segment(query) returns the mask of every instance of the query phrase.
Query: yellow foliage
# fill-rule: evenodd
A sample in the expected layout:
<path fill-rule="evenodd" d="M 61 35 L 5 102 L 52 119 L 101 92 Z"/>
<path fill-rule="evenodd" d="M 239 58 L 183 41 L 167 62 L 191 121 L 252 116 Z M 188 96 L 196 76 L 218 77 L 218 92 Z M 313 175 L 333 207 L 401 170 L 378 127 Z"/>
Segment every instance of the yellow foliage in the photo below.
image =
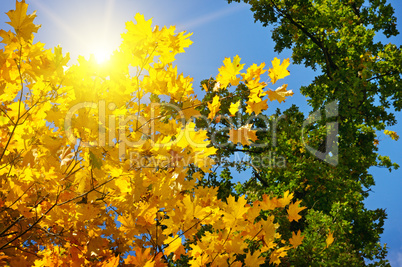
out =
<path fill-rule="evenodd" d="M 196 129 L 192 118 L 200 114 L 195 108 L 202 105 L 210 110 L 209 118 L 213 119 L 220 109 L 220 100 L 217 95 L 209 103 L 201 103 L 193 93 L 192 78 L 179 74 L 173 64 L 175 57 L 191 44 L 190 35 L 184 32 L 175 33 L 175 27 L 152 27 L 152 20 L 146 20 L 143 15 L 135 14 L 135 22 L 127 22 L 121 46 L 111 56 L 109 61 L 101 65 L 93 58 L 78 57 L 78 63 L 66 68 L 69 58 L 59 47 L 46 51 L 44 44 L 34 42 L 33 35 L 40 27 L 32 23 L 36 13 L 26 15 L 28 4 L 16 1 L 16 10 L 8 12 L 13 32 L 0 31 L 4 48 L 0 53 L 0 209 L 0 262 L 15 266 L 118 266 L 120 261 L 135 266 L 167 266 L 184 255 L 190 257 L 189 263 L 195 266 L 223 266 L 228 259 L 234 267 L 243 264 L 236 255 L 246 254 L 244 263 L 251 266 L 262 264 L 269 255 L 272 263 L 279 263 L 287 248 L 282 245 L 273 216 L 255 222 L 261 211 L 288 208 L 289 220 L 299 220 L 299 202 L 289 205 L 293 195 L 288 192 L 280 199 L 263 196 L 263 200 L 252 203 L 243 196 L 237 198 L 230 196 L 226 202 L 217 198 L 218 189 L 196 186 L 197 179 L 211 171 L 216 150 L 211 144 L 206 130 Z M 284 88 L 271 93 L 262 91 L 266 84 L 260 81 L 264 64 L 251 66 L 244 75 L 237 55 L 232 61 L 226 58 L 217 78 L 221 88 L 240 83 L 240 73 L 254 98 L 248 105 L 248 112 L 259 113 L 267 108 L 265 96 L 281 101 L 291 93 Z M 247 125 L 230 130 L 230 141 L 244 145 L 257 140 L 256 132 Z M 213 227 L 186 250 L 183 245 L 184 240 L 193 240 L 204 225 Z M 277 79 L 284 76 L 287 64 L 275 65 L 270 73 Z M 230 113 L 234 116 L 241 106 L 239 101 L 230 107 Z M 244 252 L 254 242 L 260 249 L 253 253 Z M 302 241 L 294 236 L 290 244 L 296 246 Z M 130 252 L 130 256 L 122 259 L 123 255 Z"/>

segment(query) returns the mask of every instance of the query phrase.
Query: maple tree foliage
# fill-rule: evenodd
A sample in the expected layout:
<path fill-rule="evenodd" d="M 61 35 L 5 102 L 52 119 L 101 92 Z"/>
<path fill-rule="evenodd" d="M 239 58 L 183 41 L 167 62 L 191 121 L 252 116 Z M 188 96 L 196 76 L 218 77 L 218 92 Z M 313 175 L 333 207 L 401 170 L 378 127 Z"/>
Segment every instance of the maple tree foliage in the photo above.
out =
<path fill-rule="evenodd" d="M 214 119 L 219 109 L 219 97 L 207 102 L 200 102 L 193 93 L 192 78 L 177 73 L 177 68 L 173 64 L 175 57 L 191 44 L 188 32 L 175 33 L 175 27 L 153 27 L 152 22 L 137 14 L 134 22 L 127 22 L 121 45 L 106 63 L 100 65 L 92 56 L 88 59 L 80 56 L 76 65 L 67 65 L 70 57 L 61 48 L 45 49 L 44 44 L 33 40 L 39 26 L 34 24 L 35 13 L 28 15 L 26 1 L 16 2 L 16 9 L 7 12 L 13 31 L 0 31 L 4 47 L 0 52 L 0 222 L 0 263 L 15 266 L 29 265 L 42 266 L 116 266 L 120 264 L 135 266 L 166 266 L 184 258 L 191 266 L 254 266 L 265 263 L 279 264 L 288 251 L 297 247 L 303 240 L 302 232 L 294 233 L 290 239 L 283 239 L 277 231 L 277 218 L 269 211 L 282 210 L 287 221 L 300 220 L 300 201 L 293 202 L 293 193 L 286 192 L 282 197 L 265 196 L 259 201 L 250 202 L 246 195 L 238 197 L 229 196 L 225 201 L 217 197 L 218 188 L 198 186 L 197 182 L 204 173 L 210 172 L 216 150 L 210 143 L 207 131 L 196 127 L 192 117 L 199 115 L 195 107 L 204 106 L 210 109 L 209 119 Z M 250 87 L 249 111 L 260 112 L 268 107 L 260 104 L 265 96 L 279 101 L 293 93 L 282 87 L 274 91 L 264 91 L 265 83 L 259 81 L 265 64 L 253 65 L 242 74 L 243 65 L 237 55 L 233 60 L 225 59 L 216 79 L 221 85 L 213 89 L 221 91 L 242 82 Z M 232 130 L 230 138 L 233 143 L 246 143 L 257 138 L 250 124 Z M 288 75 L 285 66 L 276 60 L 268 75 L 275 81 Z M 230 109 L 234 115 L 239 103 Z"/>

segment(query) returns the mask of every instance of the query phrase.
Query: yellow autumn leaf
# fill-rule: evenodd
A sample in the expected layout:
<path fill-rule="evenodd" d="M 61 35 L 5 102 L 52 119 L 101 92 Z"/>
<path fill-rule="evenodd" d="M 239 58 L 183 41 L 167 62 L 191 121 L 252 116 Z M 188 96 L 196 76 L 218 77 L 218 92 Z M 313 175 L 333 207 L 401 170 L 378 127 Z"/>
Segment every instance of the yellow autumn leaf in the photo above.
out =
<path fill-rule="evenodd" d="M 289 59 L 287 59 L 283 60 L 282 64 L 280 64 L 280 59 L 279 59 L 275 57 L 274 60 L 271 61 L 273 66 L 273 68 L 270 68 L 269 71 L 269 76 L 271 79 L 272 84 L 275 84 L 278 79 L 282 79 L 287 76 L 291 74 L 290 73 L 287 69 L 290 63 Z"/>
<path fill-rule="evenodd" d="M 263 195 L 263 200 L 261 201 L 256 202 L 262 210 L 272 210 L 276 208 L 281 206 L 277 199 L 277 198 L 274 197 L 272 198 L 267 195 Z"/>
<path fill-rule="evenodd" d="M 188 122 L 186 126 L 181 133 L 181 134 L 176 140 L 174 143 L 179 147 L 182 148 L 191 147 L 195 150 L 201 150 L 205 151 L 206 146 L 209 144 L 204 141 L 208 139 L 207 132 L 204 130 L 198 130 L 195 128 L 195 124 L 192 122 Z"/>
<path fill-rule="evenodd" d="M 286 247 L 282 247 L 280 248 L 275 250 L 271 253 L 270 258 L 270 263 L 276 264 L 277 265 L 281 263 L 280 257 L 281 259 L 287 255 L 286 249 L 289 249 Z"/>
<path fill-rule="evenodd" d="M 260 80 L 260 76 L 267 71 L 264 69 L 265 65 L 265 63 L 261 63 L 259 67 L 255 64 L 252 65 L 248 68 L 246 73 L 244 74 L 242 74 L 243 80 L 248 83 L 249 83 L 254 80 L 254 81 L 258 82 Z"/>
<path fill-rule="evenodd" d="M 126 23 L 126 27 L 128 31 L 129 32 L 121 35 L 123 36 L 129 36 L 132 38 L 129 40 L 136 42 L 136 43 L 149 37 L 152 35 L 152 19 L 146 20 L 145 21 L 144 15 L 137 13 L 135 16 L 136 25 L 131 21 L 130 21 Z"/>
<path fill-rule="evenodd" d="M 246 255 L 245 261 L 245 265 L 250 267 L 259 266 L 265 262 L 265 258 L 264 257 L 260 257 L 261 253 L 262 252 L 256 251 L 251 255 L 251 254 L 249 251 Z"/>
<path fill-rule="evenodd" d="M 290 244 L 295 248 L 301 244 L 302 244 L 302 240 L 304 239 L 304 236 L 301 235 L 301 231 L 299 230 L 297 233 L 297 234 L 294 232 L 292 232 L 292 238 L 289 239 Z"/>
<path fill-rule="evenodd" d="M 210 111 L 208 118 L 212 120 L 219 111 L 220 109 L 220 105 L 219 96 L 215 95 L 217 96 L 214 96 L 212 103 L 208 102 L 208 108 Z"/>
<path fill-rule="evenodd" d="M 223 65 L 220 69 L 219 67 L 219 73 L 216 78 L 216 81 L 220 83 L 221 88 L 226 88 L 230 83 L 233 87 L 234 86 L 238 85 L 240 81 L 240 77 L 237 77 L 237 76 L 243 68 L 244 64 L 240 64 L 240 62 L 241 58 L 237 55 L 233 58 L 233 63 L 230 58 L 225 58 L 224 62 L 223 60 L 224 66 Z"/>
<path fill-rule="evenodd" d="M 229 137 L 230 135 L 229 141 L 234 142 L 232 143 L 236 144 L 240 142 L 243 145 L 249 145 L 252 143 L 248 140 L 251 140 L 255 142 L 258 138 L 256 135 L 257 130 L 251 130 L 252 124 L 248 124 L 243 126 L 236 130 L 234 129 L 230 129 L 229 132 Z"/>
<path fill-rule="evenodd" d="M 333 233 L 331 232 L 330 231 L 326 239 L 326 248 L 327 248 L 332 244 L 334 240 Z"/>
<path fill-rule="evenodd" d="M 23 0 L 20 2 L 16 1 L 16 9 L 10 11 L 6 13 L 10 19 L 10 22 L 6 22 L 10 25 L 15 29 L 17 36 L 21 37 L 26 41 L 30 40 L 33 32 L 37 32 L 40 27 L 40 25 L 33 24 L 33 20 L 35 19 L 36 15 L 36 11 L 29 15 L 27 15 L 28 4 L 25 3 L 25 0 Z"/>
<path fill-rule="evenodd" d="M 198 100 L 193 101 L 189 100 L 184 102 L 181 111 L 183 114 L 186 121 L 187 121 L 192 117 L 197 117 L 201 115 L 199 111 L 195 109 L 199 104 L 201 102 Z"/>
<path fill-rule="evenodd" d="M 237 201 L 235 199 L 231 194 L 227 199 L 227 206 L 226 211 L 224 214 L 223 220 L 229 225 L 234 225 L 235 221 L 241 219 L 246 212 L 248 211 L 249 207 L 246 207 L 247 201 L 244 196 L 239 197 Z"/>
<path fill-rule="evenodd" d="M 177 236 L 172 236 L 174 237 L 169 237 L 163 242 L 167 245 L 168 245 L 164 250 L 164 254 L 168 256 L 170 253 L 174 252 L 179 249 L 182 244 L 182 240 L 181 237 Z"/>
<path fill-rule="evenodd" d="M 235 103 L 231 103 L 229 110 L 229 111 L 231 115 L 232 116 L 236 116 L 234 115 L 238 112 L 240 104 L 240 100 Z"/>
<path fill-rule="evenodd" d="M 287 91 L 286 89 L 288 85 L 286 84 L 283 85 L 275 90 L 276 91 L 269 91 L 265 92 L 267 93 L 270 100 L 271 101 L 276 100 L 280 103 L 285 100 L 287 96 L 293 96 L 294 92 L 293 94 L 292 90 Z"/>
<path fill-rule="evenodd" d="M 288 190 L 284 192 L 284 194 L 283 198 L 278 199 L 278 203 L 282 204 L 281 205 L 281 207 L 284 207 L 289 204 L 292 199 L 294 195 L 293 193 L 289 193 L 289 190 Z"/>
<path fill-rule="evenodd" d="M 131 264 L 135 266 L 146 266 L 147 263 L 148 265 L 150 261 L 152 261 L 153 256 L 151 252 L 151 248 L 150 247 L 145 249 L 137 247 L 133 250 L 135 251 L 135 256 L 129 255 L 124 261 L 125 264 Z"/>
<path fill-rule="evenodd" d="M 263 111 L 267 109 L 268 109 L 267 99 L 265 99 L 265 100 L 257 102 L 249 101 L 245 102 L 247 103 L 246 112 L 251 115 L 253 112 L 257 115 L 261 113 Z"/>
<path fill-rule="evenodd" d="M 290 222 L 294 220 L 294 221 L 298 221 L 301 217 L 298 213 L 303 210 L 307 208 L 305 207 L 299 207 L 301 200 L 299 200 L 294 203 L 289 205 L 288 210 L 288 218 Z"/>

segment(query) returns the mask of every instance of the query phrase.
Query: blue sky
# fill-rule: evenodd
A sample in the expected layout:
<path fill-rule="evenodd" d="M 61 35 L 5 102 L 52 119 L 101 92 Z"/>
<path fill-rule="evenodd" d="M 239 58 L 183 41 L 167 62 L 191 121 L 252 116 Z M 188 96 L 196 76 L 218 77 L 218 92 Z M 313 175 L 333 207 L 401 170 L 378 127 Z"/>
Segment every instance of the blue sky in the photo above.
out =
<path fill-rule="evenodd" d="M 153 25 L 176 25 L 178 30 L 186 30 L 193 33 L 191 38 L 194 43 L 185 53 L 178 56 L 176 63 L 180 72 L 194 77 L 194 88 L 198 88 L 200 80 L 216 76 L 224 58 L 239 55 L 246 67 L 254 63 L 266 62 L 268 66 L 274 57 L 283 59 L 292 56 L 289 50 L 278 55 L 273 49 L 274 45 L 269 28 L 265 28 L 259 23 L 254 23 L 253 15 L 246 4 L 233 3 L 229 5 L 225 0 L 172 0 L 168 1 L 158 0 L 84 0 L 55 1 L 45 0 L 25 0 L 29 5 L 29 13 L 37 9 L 36 24 L 43 24 L 35 40 L 45 43 L 48 49 L 60 44 L 65 52 L 70 52 L 73 62 L 79 54 L 88 55 L 99 48 L 111 50 L 119 45 L 120 35 L 124 30 L 126 21 L 133 20 L 135 13 L 142 13 L 146 19 L 153 18 Z M 375 176 L 376 185 L 365 203 L 369 209 L 386 208 L 388 215 L 382 240 L 389 248 L 388 258 L 393 266 L 402 266 L 402 210 L 400 206 L 402 202 L 402 168 L 389 174 L 387 169 L 371 168 L 371 173 Z M 314 72 L 299 65 L 292 65 L 288 68 L 292 74 L 284 80 L 295 93 L 285 104 L 270 103 L 268 112 L 274 112 L 278 106 L 283 110 L 296 103 L 306 113 L 310 110 L 305 97 L 299 93 L 300 86 L 309 84 L 314 77 Z M 389 156 L 402 167 L 402 138 L 398 143 L 380 133 L 380 154 Z M 7 28 L 8 17 L 4 14 L 15 6 L 15 0 L 0 0 L 0 16 L 1 28 Z M 402 34 L 402 1 L 392 0 L 398 22 L 398 29 Z M 402 39 L 400 35 L 391 39 L 382 41 L 386 43 L 391 42 L 399 46 L 402 44 Z M 402 128 L 400 124 L 389 129 L 402 134 Z M 396 118 L 402 123 L 402 114 L 398 113 Z"/>

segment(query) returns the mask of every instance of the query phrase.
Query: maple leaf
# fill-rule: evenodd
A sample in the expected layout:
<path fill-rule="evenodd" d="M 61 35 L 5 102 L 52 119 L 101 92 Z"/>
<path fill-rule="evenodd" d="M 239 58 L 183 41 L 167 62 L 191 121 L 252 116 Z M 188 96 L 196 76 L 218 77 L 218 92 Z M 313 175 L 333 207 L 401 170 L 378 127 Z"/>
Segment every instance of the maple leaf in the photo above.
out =
<path fill-rule="evenodd" d="M 261 201 L 256 202 L 255 204 L 258 204 L 262 210 L 272 210 L 278 207 L 278 200 L 275 198 L 270 198 L 268 195 L 264 194 L 263 196 L 263 200 Z"/>
<path fill-rule="evenodd" d="M 265 262 L 265 258 L 263 257 L 260 258 L 261 252 L 257 251 L 255 251 L 251 256 L 251 253 L 249 252 L 246 254 L 245 263 L 246 266 L 254 267 L 255 266 L 259 266 Z"/>
<path fill-rule="evenodd" d="M 268 109 L 267 101 L 269 101 L 266 99 L 262 101 L 256 103 L 256 102 L 249 101 L 245 102 L 249 105 L 246 108 L 246 112 L 250 114 L 251 115 L 254 111 L 256 115 L 260 114 L 262 111 Z"/>
<path fill-rule="evenodd" d="M 15 29 L 17 36 L 22 37 L 25 41 L 29 41 L 32 37 L 32 32 L 37 32 L 40 27 L 40 25 L 33 24 L 33 20 L 35 19 L 36 15 L 36 11 L 29 15 L 27 15 L 28 4 L 25 3 L 25 0 L 23 0 L 20 2 L 16 1 L 16 9 L 10 11 L 6 13 L 10 19 L 10 22 L 6 22 L 10 25 Z"/>
<path fill-rule="evenodd" d="M 247 248 L 247 244 L 246 244 L 241 236 L 237 235 L 235 236 L 233 236 L 232 239 L 225 243 L 226 247 L 225 251 L 226 250 L 229 253 L 237 253 L 242 254 L 244 249 Z"/>
<path fill-rule="evenodd" d="M 246 124 L 248 125 L 241 126 L 238 130 L 232 129 L 229 130 L 229 137 L 230 135 L 229 141 L 234 142 L 232 143 L 236 144 L 240 142 L 243 145 L 249 145 L 252 143 L 248 140 L 251 140 L 255 142 L 258 138 L 256 134 L 257 130 L 251 130 L 252 125 L 250 124 Z"/>
<path fill-rule="evenodd" d="M 126 36 L 129 36 L 131 41 L 138 43 L 143 40 L 149 38 L 152 34 L 152 19 L 146 20 L 145 19 L 144 15 L 137 13 L 134 18 L 136 22 L 136 24 L 135 24 L 131 21 L 130 21 L 126 23 L 126 27 L 128 31 L 128 33 L 122 34 L 123 38 Z"/>
<path fill-rule="evenodd" d="M 295 248 L 301 244 L 302 244 L 302 240 L 304 239 L 304 236 L 301 235 L 301 231 L 299 230 L 296 235 L 295 232 L 292 232 L 292 238 L 289 239 L 290 244 Z"/>
<path fill-rule="evenodd" d="M 278 201 L 281 205 L 281 207 L 284 207 L 289 204 L 293 197 L 293 193 L 289 193 L 289 190 L 288 190 L 284 192 L 284 195 L 282 199 L 281 197 Z"/>
<path fill-rule="evenodd" d="M 244 196 L 239 197 L 237 202 L 235 199 L 231 194 L 227 199 L 228 204 L 227 209 L 224 216 L 224 221 L 231 225 L 235 224 L 235 221 L 242 218 L 244 214 L 248 211 L 249 207 L 245 206 L 247 202 L 247 201 Z"/>
<path fill-rule="evenodd" d="M 326 248 L 327 248 L 332 244 L 334 240 L 333 233 L 331 232 L 330 231 L 326 239 Z"/>
<path fill-rule="evenodd" d="M 229 111 L 231 115 L 232 116 L 236 116 L 234 115 L 238 112 L 240 104 L 240 100 L 235 103 L 231 103 L 229 110 Z"/>
<path fill-rule="evenodd" d="M 246 74 L 242 74 L 243 80 L 249 83 L 253 80 L 259 81 L 261 74 L 265 73 L 266 71 L 267 70 L 263 69 L 265 67 L 265 63 L 261 63 L 259 67 L 255 64 L 251 65 L 247 70 L 247 72 Z"/>
<path fill-rule="evenodd" d="M 192 266 L 197 267 L 201 267 L 206 266 L 206 263 L 208 263 L 209 255 L 205 253 L 202 254 L 197 257 L 193 257 L 189 262 L 191 267 Z"/>
<path fill-rule="evenodd" d="M 280 258 L 284 257 L 288 254 L 287 253 L 286 251 L 287 247 L 282 247 L 280 248 L 275 250 L 271 253 L 270 258 L 270 263 L 273 263 L 277 265 L 281 263 L 281 262 Z"/>
<path fill-rule="evenodd" d="M 12 43 L 17 41 L 15 36 L 14 33 L 10 32 L 12 31 L 10 29 L 7 33 L 5 30 L 1 29 L 0 32 L 0 37 L 2 37 L 2 39 L 1 43 L 8 44 Z"/>
<path fill-rule="evenodd" d="M 173 252 L 173 253 L 179 249 L 182 245 L 182 241 L 181 237 L 177 236 L 172 236 L 174 237 L 168 237 L 164 242 L 165 244 L 169 244 L 168 245 L 164 250 L 164 254 L 168 256 L 169 254 Z"/>
<path fill-rule="evenodd" d="M 214 96 L 212 103 L 208 103 L 208 108 L 210 111 L 208 118 L 212 120 L 220 109 L 220 100 L 218 95 Z"/>
<path fill-rule="evenodd" d="M 190 123 L 187 123 L 185 128 L 177 138 L 175 142 L 176 142 L 177 146 L 182 148 L 191 147 L 195 150 L 201 150 L 206 153 L 206 149 L 205 149 L 208 144 L 205 140 L 208 139 L 207 132 L 204 130 L 196 130 L 195 125 L 193 122 L 188 122 Z M 210 151 L 215 151 L 214 148 Z"/>
<path fill-rule="evenodd" d="M 286 88 L 287 88 L 287 84 L 285 84 L 283 85 L 275 90 L 276 91 L 269 91 L 265 92 L 267 93 L 270 100 L 271 101 L 276 100 L 280 103 L 285 100 L 287 96 L 293 96 L 294 92 L 293 94 L 292 90 L 287 91 Z"/>
<path fill-rule="evenodd" d="M 303 210 L 307 208 L 305 207 L 299 207 L 301 200 L 299 200 L 294 203 L 289 205 L 288 210 L 288 218 L 290 222 L 294 220 L 294 221 L 298 221 L 301 217 L 298 213 Z"/>
<path fill-rule="evenodd" d="M 263 226 L 263 239 L 265 243 L 265 247 L 266 247 L 269 249 L 273 248 L 275 246 L 274 243 L 275 238 L 281 237 L 280 236 L 280 234 L 275 231 L 279 228 L 279 224 L 275 223 L 274 222 L 275 217 L 271 215 L 272 216 L 269 216 Z"/>
<path fill-rule="evenodd" d="M 257 205 L 255 205 L 251 207 L 250 208 L 247 213 L 247 221 L 252 222 L 254 222 L 255 218 L 259 216 L 260 214 L 261 208 Z M 256 203 L 255 201 L 254 204 Z"/>
<path fill-rule="evenodd" d="M 129 255 L 125 260 L 125 264 L 132 264 L 135 266 L 144 266 L 150 259 L 151 261 L 153 257 L 151 253 L 151 247 L 147 248 L 144 250 L 141 248 L 137 247 L 134 251 L 136 256 Z"/>
<path fill-rule="evenodd" d="M 200 112 L 194 108 L 197 107 L 199 105 L 199 101 L 194 101 L 188 100 L 190 101 L 185 101 L 181 110 L 186 120 L 186 121 L 192 117 L 196 117 L 200 116 Z"/>
<path fill-rule="evenodd" d="M 183 203 L 186 209 L 184 214 L 181 216 L 186 219 L 191 220 L 194 218 L 200 218 L 204 216 L 205 216 L 206 210 L 202 208 L 204 207 L 199 206 L 190 199 L 192 198 L 188 195 L 185 195 L 187 196 L 183 199 Z"/>
<path fill-rule="evenodd" d="M 219 67 L 219 73 L 216 78 L 216 81 L 220 83 L 221 87 L 226 88 L 230 83 L 233 87 L 234 86 L 238 85 L 240 81 L 240 77 L 238 78 L 237 76 L 243 68 L 244 64 L 240 64 L 240 62 L 241 58 L 237 55 L 233 58 L 233 63 L 230 58 L 225 58 L 224 62 L 223 60 L 224 66 L 223 65 L 220 69 Z"/>
<path fill-rule="evenodd" d="M 269 76 L 271 79 L 272 84 L 275 84 L 278 79 L 281 79 L 289 75 L 290 75 L 290 73 L 287 69 L 290 63 L 289 59 L 287 59 L 283 60 L 282 64 L 280 64 L 280 59 L 279 59 L 275 57 L 274 60 L 271 61 L 273 66 L 273 68 L 270 68 L 269 71 Z"/>

